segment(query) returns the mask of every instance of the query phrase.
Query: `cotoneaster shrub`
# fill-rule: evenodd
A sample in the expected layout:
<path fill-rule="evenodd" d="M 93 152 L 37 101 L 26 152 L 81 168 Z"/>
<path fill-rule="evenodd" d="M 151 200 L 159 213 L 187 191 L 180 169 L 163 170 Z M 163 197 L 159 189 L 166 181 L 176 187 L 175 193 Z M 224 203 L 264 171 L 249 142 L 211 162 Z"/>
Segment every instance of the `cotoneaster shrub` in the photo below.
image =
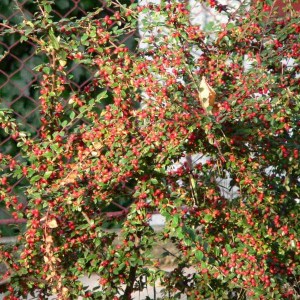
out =
<path fill-rule="evenodd" d="M 275 1 L 260 1 L 231 10 L 215 1 L 201 1 L 229 17 L 227 22 L 202 29 L 190 21 L 191 8 L 186 2 L 166 1 L 156 4 L 124 6 L 118 2 L 106 4 L 118 7 L 114 14 L 100 17 L 101 8 L 83 18 L 57 22 L 51 21 L 51 1 L 40 1 L 41 13 L 33 23 L 25 20 L 21 26 L 8 29 L 37 44 L 39 52 L 48 57 L 48 62 L 35 70 L 41 73 L 40 94 L 41 127 L 38 139 L 32 139 L 18 128 L 8 111 L 1 111 L 1 127 L 14 136 L 24 159 L 19 161 L 1 153 L 1 168 L 6 171 L 1 180 L 1 199 L 16 218 L 26 217 L 28 226 L 15 246 L 2 246 L 1 258 L 9 267 L 6 299 L 18 299 L 31 293 L 41 300 L 53 295 L 58 299 L 130 299 L 132 292 L 158 280 L 165 289 L 165 299 L 175 299 L 185 294 L 189 299 L 297 299 L 299 295 L 299 140 L 299 87 L 300 15 L 288 5 L 285 17 L 277 17 Z M 69 86 L 68 71 L 73 62 L 87 67 L 94 76 L 91 83 L 68 99 L 64 96 Z M 153 246 L 170 240 L 177 246 L 176 267 L 170 274 L 160 269 L 160 261 L 152 257 Z M 105 213 L 115 204 L 129 205 L 128 214 L 116 221 L 122 226 L 121 237 L 116 241 L 116 234 L 105 229 L 112 221 Z M 23 208 L 10 193 L 9 180 L 26 176 L 28 183 L 26 193 L 28 204 Z M 139 23 L 142 45 L 133 52 L 118 42 L 125 36 L 136 29 Z M 153 212 L 160 212 L 167 220 L 162 232 L 156 233 L 148 223 Z M 79 277 L 91 274 L 99 275 L 99 286 L 92 290 L 82 286 Z M 231 178 L 227 189 L 236 189 L 234 198 L 228 198 L 218 183 L 221 178 Z M 192 268 L 192 275 L 185 274 L 186 268 Z M 107 97 L 113 97 L 113 103 L 107 104 Z M 203 155 L 205 160 L 191 159 Z"/>

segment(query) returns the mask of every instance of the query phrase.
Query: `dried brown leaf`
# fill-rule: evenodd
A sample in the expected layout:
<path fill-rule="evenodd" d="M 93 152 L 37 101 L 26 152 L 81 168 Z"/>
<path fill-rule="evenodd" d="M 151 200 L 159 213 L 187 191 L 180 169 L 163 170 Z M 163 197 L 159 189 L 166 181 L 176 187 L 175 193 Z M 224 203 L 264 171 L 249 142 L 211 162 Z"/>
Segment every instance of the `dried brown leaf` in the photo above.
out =
<path fill-rule="evenodd" d="M 207 82 L 204 76 L 203 76 L 201 81 L 200 84 L 199 98 L 201 102 L 202 107 L 207 111 L 208 107 L 214 107 L 215 103 L 216 93 L 213 89 Z"/>

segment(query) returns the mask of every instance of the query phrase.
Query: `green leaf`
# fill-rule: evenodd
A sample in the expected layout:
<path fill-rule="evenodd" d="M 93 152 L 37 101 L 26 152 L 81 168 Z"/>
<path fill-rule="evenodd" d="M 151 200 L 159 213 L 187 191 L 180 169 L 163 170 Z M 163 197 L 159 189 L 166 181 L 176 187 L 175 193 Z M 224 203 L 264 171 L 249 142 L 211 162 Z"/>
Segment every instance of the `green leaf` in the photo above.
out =
<path fill-rule="evenodd" d="M 86 41 L 89 37 L 86 33 L 82 35 L 81 40 L 82 41 Z"/>
<path fill-rule="evenodd" d="M 57 50 L 59 49 L 59 42 L 56 36 L 55 36 L 53 28 L 51 27 L 49 31 L 49 37 L 51 42 L 54 49 Z"/>
<path fill-rule="evenodd" d="M 206 214 L 204 217 L 205 222 L 209 223 L 213 218 L 213 216 L 209 214 Z"/>
<path fill-rule="evenodd" d="M 73 120 L 74 119 L 76 115 L 74 111 L 73 110 L 70 114 L 70 119 Z"/>
<path fill-rule="evenodd" d="M 45 4 L 44 7 L 45 11 L 49 14 L 52 10 L 52 8 L 50 4 Z"/>
<path fill-rule="evenodd" d="M 219 247 L 215 247 L 214 252 L 217 257 L 220 255 L 220 251 Z"/>
<path fill-rule="evenodd" d="M 104 91 L 97 95 L 96 100 L 96 102 L 100 102 L 102 99 L 106 99 L 107 97 L 107 92 L 105 89 Z"/>
<path fill-rule="evenodd" d="M 66 127 L 68 123 L 67 119 L 66 121 L 65 119 L 61 124 L 62 127 Z"/>
<path fill-rule="evenodd" d="M 46 179 L 48 179 L 52 173 L 52 171 L 46 171 L 43 177 Z"/>
<path fill-rule="evenodd" d="M 158 184 L 158 180 L 156 178 L 152 178 L 151 181 L 151 183 L 155 185 Z"/>
<path fill-rule="evenodd" d="M 172 224 L 173 222 L 173 226 L 176 227 L 179 225 L 179 215 L 176 215 L 174 216 L 172 222 L 173 220 Z"/>
<path fill-rule="evenodd" d="M 35 182 L 39 180 L 40 180 L 41 176 L 40 175 L 36 175 L 34 176 L 29 180 L 34 183 Z"/>
<path fill-rule="evenodd" d="M 235 27 L 236 25 L 233 23 L 228 23 L 227 25 L 227 29 L 231 29 Z"/>
<path fill-rule="evenodd" d="M 26 35 L 22 35 L 20 39 L 21 44 L 23 41 L 27 41 L 28 39 L 28 37 Z"/>
<path fill-rule="evenodd" d="M 225 247 L 228 253 L 232 253 L 233 251 L 233 250 L 228 243 L 227 245 L 226 243 Z"/>
<path fill-rule="evenodd" d="M 45 67 L 41 70 L 46 74 L 49 75 L 51 70 L 50 67 Z"/>
<path fill-rule="evenodd" d="M 200 261 L 203 259 L 204 255 L 202 251 L 198 250 L 195 252 L 195 257 Z"/>
<path fill-rule="evenodd" d="M 204 28 L 205 31 L 210 31 L 214 30 L 215 27 L 215 23 L 212 21 L 211 21 L 207 23 Z"/>

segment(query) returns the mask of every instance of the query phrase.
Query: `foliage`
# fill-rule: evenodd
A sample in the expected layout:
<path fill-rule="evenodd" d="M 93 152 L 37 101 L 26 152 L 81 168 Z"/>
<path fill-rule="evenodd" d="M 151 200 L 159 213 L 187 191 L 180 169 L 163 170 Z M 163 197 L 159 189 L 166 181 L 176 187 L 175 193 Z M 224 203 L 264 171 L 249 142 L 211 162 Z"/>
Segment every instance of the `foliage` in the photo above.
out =
<path fill-rule="evenodd" d="M 42 126 L 38 140 L 19 130 L 8 114 L 0 113 L 2 129 L 15 136 L 22 154 L 30 163 L 18 163 L 8 155 L 1 155 L 1 167 L 10 170 L 1 180 L 1 199 L 17 218 L 24 216 L 28 219 L 26 231 L 12 248 L 2 249 L 2 259 L 10 266 L 7 299 L 13 299 L 33 293 L 41 299 L 54 294 L 60 299 L 131 299 L 132 292 L 158 280 L 165 289 L 166 298 L 175 299 L 185 294 L 190 299 L 295 299 L 299 296 L 299 153 L 299 51 L 299 14 L 287 6 L 286 18 L 277 18 L 275 6 L 259 2 L 249 8 L 244 6 L 234 11 L 213 1 L 207 3 L 229 18 L 225 24 L 211 24 L 204 30 L 190 21 L 190 7 L 184 3 L 169 1 L 142 6 L 111 3 L 117 9 L 112 16 L 99 17 L 100 9 L 72 22 L 52 21 L 50 1 L 42 1 L 41 14 L 34 23 L 26 22 L 10 31 L 18 31 L 27 39 L 38 45 L 38 51 L 48 57 L 48 61 L 36 69 L 43 74 L 40 93 Z M 75 91 L 68 100 L 63 97 L 69 82 L 67 70 L 74 61 L 90 69 L 94 76 L 93 82 L 80 92 Z M 175 269 L 169 274 L 160 268 L 160 261 L 152 258 L 153 245 L 166 240 L 172 241 L 178 249 Z M 22 214 L 16 200 L 9 196 L 9 179 L 26 176 L 30 184 L 26 191 L 29 203 Z M 105 229 L 111 221 L 106 213 L 113 205 L 122 205 L 132 203 L 126 216 L 118 221 L 122 223 L 121 235 L 116 242 L 116 234 Z M 137 21 L 140 25 L 143 46 L 134 53 L 118 41 L 137 27 Z M 167 220 L 162 233 L 155 233 L 149 222 L 151 213 L 159 211 Z M 79 277 L 87 274 L 99 274 L 99 286 L 92 290 L 82 286 Z M 237 189 L 235 197 L 228 197 L 217 181 L 230 177 L 229 189 Z M 105 103 L 109 93 L 113 96 L 113 104 Z M 187 276 L 185 268 L 192 268 L 192 274 Z M 192 160 L 202 155 L 203 159 Z"/>

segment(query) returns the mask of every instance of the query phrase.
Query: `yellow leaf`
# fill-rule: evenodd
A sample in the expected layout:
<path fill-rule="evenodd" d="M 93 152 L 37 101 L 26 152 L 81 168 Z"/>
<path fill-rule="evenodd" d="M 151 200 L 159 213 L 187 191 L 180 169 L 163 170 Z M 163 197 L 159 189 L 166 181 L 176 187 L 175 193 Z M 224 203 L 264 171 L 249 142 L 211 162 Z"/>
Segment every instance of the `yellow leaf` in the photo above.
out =
<path fill-rule="evenodd" d="M 103 147 L 103 143 L 98 141 L 99 142 L 92 142 L 92 146 L 93 144 L 94 149 L 98 150 L 102 148 Z"/>
<path fill-rule="evenodd" d="M 47 244 L 48 243 L 53 243 L 53 237 L 50 235 L 48 235 L 45 240 Z"/>
<path fill-rule="evenodd" d="M 51 228 L 57 228 L 58 226 L 56 219 L 52 219 L 52 220 L 48 222 L 48 227 Z"/>
<path fill-rule="evenodd" d="M 71 171 L 70 172 L 63 180 L 61 180 L 59 185 L 62 186 L 76 182 L 77 176 L 78 178 L 78 173 L 77 168 L 78 170 L 78 165 L 74 164 L 70 164 Z"/>
<path fill-rule="evenodd" d="M 64 296 L 68 295 L 69 290 L 67 289 L 69 288 L 63 287 L 62 289 L 62 293 Z"/>
<path fill-rule="evenodd" d="M 212 88 L 207 82 L 204 76 L 203 76 L 201 81 L 200 84 L 199 98 L 201 102 L 201 104 L 206 112 L 208 107 L 213 107 L 215 103 L 216 93 Z"/>

